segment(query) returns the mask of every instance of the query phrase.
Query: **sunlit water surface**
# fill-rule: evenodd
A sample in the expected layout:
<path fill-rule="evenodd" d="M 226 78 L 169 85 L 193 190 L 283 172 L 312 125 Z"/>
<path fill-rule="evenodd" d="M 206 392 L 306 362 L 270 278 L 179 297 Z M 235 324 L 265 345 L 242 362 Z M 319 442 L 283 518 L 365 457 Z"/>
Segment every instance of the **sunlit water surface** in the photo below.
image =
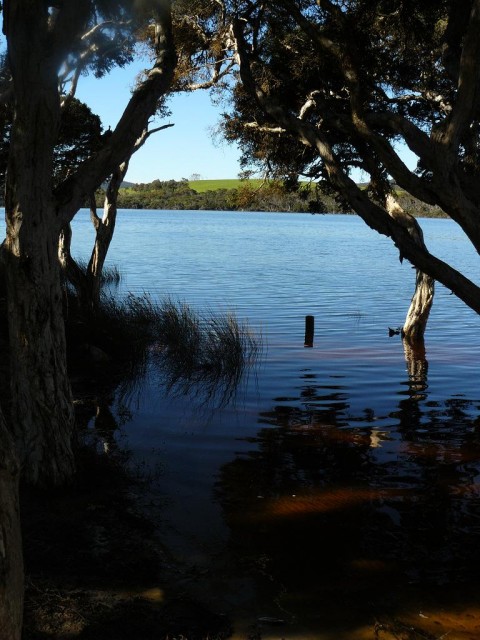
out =
<path fill-rule="evenodd" d="M 160 533 L 180 562 L 186 564 L 185 586 L 234 619 L 239 638 L 259 632 L 265 637 L 373 638 L 375 627 L 380 637 L 399 637 L 407 629 L 420 628 L 426 637 L 480 638 L 477 585 L 480 566 L 480 392 L 479 385 L 480 319 L 439 284 L 427 332 L 425 354 L 405 352 L 399 336 L 388 336 L 388 328 L 401 326 L 413 291 L 414 272 L 408 263 L 401 264 L 392 243 L 371 231 L 356 216 L 252 213 L 121 211 L 108 260 L 123 272 L 122 291 L 183 300 L 197 308 L 218 311 L 233 310 L 263 336 L 262 360 L 226 407 L 204 402 L 198 389 L 186 396 L 169 395 L 154 375 L 131 397 L 132 418 L 122 430 L 136 460 L 160 472 L 151 489 L 153 502 L 159 503 Z M 479 261 L 455 225 L 448 220 L 422 220 L 429 250 L 477 280 Z M 92 233 L 87 211 L 74 220 L 74 253 L 86 257 L 91 246 Z M 315 347 L 304 348 L 304 317 L 315 315 Z"/>

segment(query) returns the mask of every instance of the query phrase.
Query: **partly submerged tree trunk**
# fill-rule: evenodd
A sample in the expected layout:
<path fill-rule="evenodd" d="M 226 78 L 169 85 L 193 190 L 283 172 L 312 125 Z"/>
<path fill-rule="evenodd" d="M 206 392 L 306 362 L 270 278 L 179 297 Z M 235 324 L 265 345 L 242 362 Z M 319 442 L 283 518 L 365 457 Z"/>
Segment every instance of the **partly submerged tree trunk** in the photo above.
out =
<path fill-rule="evenodd" d="M 411 342 L 415 342 L 423 339 L 434 296 L 434 285 L 435 281 L 428 275 L 417 269 L 416 272 L 416 284 L 415 289 L 402 331 L 403 338 Z"/>
<path fill-rule="evenodd" d="M 402 331 L 402 336 L 408 341 L 412 342 L 424 340 L 423 339 L 433 301 L 434 295 L 434 279 L 416 268 L 416 278 L 415 289 Z M 422 231 L 414 217 L 404 211 L 392 195 L 388 194 L 386 198 L 386 209 L 390 216 L 405 227 L 409 234 L 418 246 L 425 248 Z"/>
<path fill-rule="evenodd" d="M 14 451 L 14 444 L 6 426 L 3 414 L 0 407 L 0 637 L 4 640 L 20 640 L 23 614 L 23 565 L 19 510 L 18 485 L 19 468 Z"/>
<path fill-rule="evenodd" d="M 8 42 L 9 59 L 15 90 L 14 118 L 11 137 L 5 199 L 7 235 L 4 245 L 7 284 L 11 359 L 11 383 L 12 393 L 11 422 L 23 473 L 27 480 L 59 483 L 73 473 L 72 439 L 73 427 L 73 408 L 66 368 L 66 349 L 59 264 L 57 258 L 59 225 L 52 195 L 53 155 L 60 118 L 56 63 L 50 59 L 50 43 L 48 29 L 49 14 L 45 3 L 21 1 L 8 2 L 8 21 L 5 15 L 4 27 Z"/>

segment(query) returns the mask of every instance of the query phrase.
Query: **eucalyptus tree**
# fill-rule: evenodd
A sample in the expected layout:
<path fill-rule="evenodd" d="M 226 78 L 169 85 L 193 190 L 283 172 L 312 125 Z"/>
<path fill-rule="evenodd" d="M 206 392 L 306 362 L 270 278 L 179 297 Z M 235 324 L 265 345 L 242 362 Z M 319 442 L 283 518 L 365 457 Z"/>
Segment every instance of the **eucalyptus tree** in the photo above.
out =
<path fill-rule="evenodd" d="M 175 56 L 172 33 L 170 2 L 161 0 L 135 4 L 109 1 L 64 3 L 20 0 L 8 1 L 3 4 L 3 22 L 11 80 L 13 117 L 5 191 L 7 234 L 3 247 L 8 296 L 12 399 L 10 418 L 21 463 L 27 479 L 60 482 L 73 471 L 72 441 L 73 417 L 71 394 L 66 368 L 65 345 L 59 265 L 56 257 L 60 229 L 71 220 L 88 195 L 123 163 L 146 128 L 159 100 L 169 89 L 174 76 Z M 155 56 L 149 73 L 133 94 L 116 128 L 100 148 L 56 186 L 54 178 L 54 154 L 61 122 L 61 84 L 69 72 L 73 84 L 76 79 L 74 68 L 85 69 L 88 60 L 95 63 L 99 46 L 96 39 L 112 30 L 109 39 L 113 44 L 124 31 L 127 21 L 150 30 Z"/>
<path fill-rule="evenodd" d="M 275 3 L 240 0 L 229 4 L 232 17 L 232 45 L 238 59 L 239 79 L 232 92 L 233 110 L 225 117 L 224 128 L 228 138 L 239 141 L 244 153 L 244 163 L 262 163 L 278 173 L 301 174 L 328 182 L 363 220 L 376 231 L 390 237 L 400 251 L 400 259 L 407 258 L 417 269 L 417 289 L 403 330 L 407 338 L 422 337 L 432 301 L 434 279 L 439 281 L 480 314 L 480 288 L 454 268 L 428 252 L 419 223 L 398 205 L 392 183 L 424 203 L 438 206 L 460 226 L 476 250 L 480 252 L 480 37 L 480 0 L 373 0 L 281 0 Z M 350 178 L 352 168 L 360 168 L 370 176 L 369 189 L 362 189 Z M 400 144 L 407 146 L 418 158 L 418 167 L 412 171 L 405 163 L 399 150 Z"/>
<path fill-rule="evenodd" d="M 97 275 L 114 226 L 111 213 L 116 207 L 116 192 L 132 155 L 152 132 L 151 121 L 159 109 L 164 109 L 166 95 L 175 90 L 189 91 L 219 84 L 233 62 L 225 53 L 223 44 L 226 34 L 224 8 L 215 0 L 134 0 L 79 0 L 73 3 L 38 0 L 6 0 L 3 4 L 3 30 L 6 37 L 9 77 L 1 79 L 1 99 L 12 111 L 5 193 L 7 236 L 2 248 L 8 289 L 10 347 L 12 356 L 12 388 L 11 421 L 24 476 L 30 480 L 60 482 L 72 473 L 73 412 L 65 359 L 65 347 L 58 253 L 59 238 L 78 210 L 105 181 L 110 182 L 103 220 L 92 211 L 98 241 L 91 261 L 93 277 Z M 62 111 L 78 107 L 74 97 L 82 75 L 90 72 L 100 77 L 116 65 L 124 66 L 137 55 L 140 44 L 149 65 L 137 83 L 118 123 L 108 135 L 103 135 L 78 162 L 65 162 L 79 150 L 62 146 Z M 78 130 L 79 146 L 85 130 Z M 62 162 L 55 163 L 63 152 Z"/>
<path fill-rule="evenodd" d="M 217 33 L 224 17 L 223 9 L 216 0 L 174 1 L 175 26 L 172 21 L 172 0 L 77 0 L 73 3 L 54 0 L 4 0 L 1 7 L 7 51 L 0 82 L 3 151 L 8 146 L 5 192 L 6 235 L 1 254 L 7 283 L 11 372 L 11 401 L 8 412 L 9 434 L 0 408 L 0 624 L 5 640 L 19 640 L 21 633 L 22 589 L 21 547 L 18 514 L 18 467 L 29 482 L 59 483 L 70 477 L 74 469 L 73 445 L 74 427 L 71 391 L 66 368 L 66 353 L 58 247 L 60 234 L 91 194 L 107 180 L 115 191 L 133 153 L 148 136 L 152 117 L 174 85 L 186 91 L 218 84 L 230 62 L 223 54 Z M 135 58 L 137 43 L 148 43 L 149 66 L 135 87 L 114 130 L 97 140 L 80 159 L 77 152 L 86 131 L 81 126 L 75 151 L 62 138 L 62 112 L 78 106 L 73 99 L 82 74 L 93 73 L 100 77 L 114 66 L 123 66 Z M 174 27 L 179 36 L 177 47 L 174 41 Z"/>

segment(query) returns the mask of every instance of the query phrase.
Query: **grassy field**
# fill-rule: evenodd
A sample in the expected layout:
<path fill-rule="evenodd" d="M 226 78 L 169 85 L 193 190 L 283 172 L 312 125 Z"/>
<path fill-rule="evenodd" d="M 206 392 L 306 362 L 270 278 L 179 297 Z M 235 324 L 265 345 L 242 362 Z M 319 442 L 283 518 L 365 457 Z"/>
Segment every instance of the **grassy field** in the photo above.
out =
<path fill-rule="evenodd" d="M 251 179 L 247 181 L 242 181 L 238 179 L 221 179 L 217 180 L 205 180 L 189 181 L 189 187 L 199 193 L 203 193 L 207 191 L 213 191 L 221 189 L 228 189 L 226 190 L 236 189 L 247 183 L 251 186 L 256 187 L 261 185 L 263 181 L 262 179 Z"/>

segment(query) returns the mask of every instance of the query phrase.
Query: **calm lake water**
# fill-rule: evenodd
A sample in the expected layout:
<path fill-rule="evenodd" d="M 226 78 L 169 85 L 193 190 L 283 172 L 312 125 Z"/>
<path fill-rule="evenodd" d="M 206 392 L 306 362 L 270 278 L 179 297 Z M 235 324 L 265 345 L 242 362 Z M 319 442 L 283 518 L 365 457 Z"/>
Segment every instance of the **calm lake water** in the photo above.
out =
<path fill-rule="evenodd" d="M 480 567 L 480 319 L 439 284 L 425 340 L 426 354 L 405 353 L 400 336 L 388 337 L 388 327 L 401 327 L 413 292 L 414 272 L 408 263 L 401 264 L 390 241 L 377 235 L 355 216 L 292 214 L 144 211 L 120 211 L 109 258 L 124 274 L 121 291 L 180 299 L 197 308 L 221 312 L 232 309 L 263 337 L 264 351 L 260 363 L 241 386 L 233 402 L 223 407 L 202 403 L 196 389 L 186 396 L 170 396 L 155 376 L 150 376 L 132 398 L 132 417 L 121 430 L 137 461 L 159 472 L 149 496 L 160 523 L 160 533 L 185 572 L 178 577 L 180 584 L 235 620 L 236 637 L 373 639 L 376 624 L 380 638 L 400 637 L 418 627 L 426 637 L 480 638 L 478 579 Z M 423 220 L 428 249 L 478 281 L 480 261 L 455 225 L 449 220 Z M 87 257 L 93 237 L 87 211 L 74 220 L 74 255 Z M 304 317 L 315 315 L 315 347 L 304 349 Z"/>

